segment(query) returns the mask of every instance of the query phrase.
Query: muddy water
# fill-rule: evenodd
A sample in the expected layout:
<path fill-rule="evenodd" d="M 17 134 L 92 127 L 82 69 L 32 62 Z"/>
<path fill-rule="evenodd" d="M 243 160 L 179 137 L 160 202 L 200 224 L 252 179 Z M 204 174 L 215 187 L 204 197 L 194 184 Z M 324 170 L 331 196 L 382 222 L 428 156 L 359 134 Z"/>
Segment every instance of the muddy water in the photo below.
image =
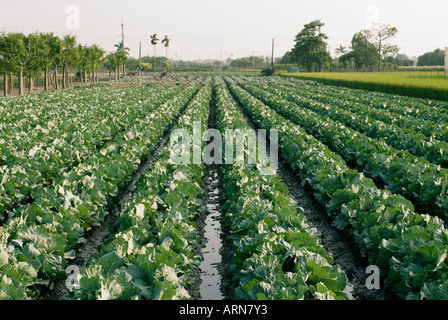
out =
<path fill-rule="evenodd" d="M 207 216 L 205 220 L 204 231 L 204 245 L 201 252 L 203 260 L 200 266 L 201 274 L 201 283 L 199 289 L 201 300 L 220 300 L 225 299 L 220 289 L 222 278 L 218 269 L 222 261 L 221 251 L 222 247 L 221 233 L 222 233 L 220 220 L 221 216 L 220 194 L 218 174 L 218 170 L 216 166 L 209 166 L 208 176 L 205 178 L 206 192 L 205 196 Z"/>

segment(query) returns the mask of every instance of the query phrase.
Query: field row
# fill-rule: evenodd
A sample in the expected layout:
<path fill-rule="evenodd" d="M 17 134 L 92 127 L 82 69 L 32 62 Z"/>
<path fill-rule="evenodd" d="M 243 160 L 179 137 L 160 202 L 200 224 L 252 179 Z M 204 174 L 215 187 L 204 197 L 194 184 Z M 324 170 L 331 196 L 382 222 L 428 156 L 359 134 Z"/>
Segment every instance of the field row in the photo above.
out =
<path fill-rule="evenodd" d="M 342 157 L 330 150 L 327 146 L 293 122 L 283 117 L 271 108 L 279 110 L 282 103 L 277 104 L 265 97 L 271 97 L 268 92 L 257 96 L 266 98 L 267 106 L 231 79 L 227 79 L 232 92 L 259 127 L 267 129 L 277 129 L 279 133 L 279 147 L 285 160 L 297 173 L 305 185 L 309 186 L 320 203 L 325 206 L 336 228 L 349 230 L 362 253 L 368 257 L 370 263 L 379 267 L 388 287 L 401 297 L 409 299 L 446 299 L 444 292 L 447 268 L 446 259 L 447 232 L 443 221 L 436 217 L 416 213 L 412 203 L 399 195 L 395 195 L 388 190 L 378 188 L 373 181 L 354 169 L 350 169 Z M 295 115 L 302 115 L 297 104 L 287 115 L 290 120 L 296 119 Z M 325 123 L 316 123 L 313 117 L 309 117 L 313 124 L 306 128 L 327 129 Z M 333 141 L 340 143 L 339 136 L 345 129 L 339 126 L 339 130 L 332 133 Z M 304 117 L 301 124 L 307 124 Z"/>
<path fill-rule="evenodd" d="M 124 89 L 88 88 L 0 100 L 0 113 L 5 116 L 0 123 L 1 139 L 12 138 L 1 150 L 0 212 L 3 216 L 0 230 L 0 299 L 39 299 L 52 290 L 55 284 L 65 280 L 90 232 L 100 227 L 122 199 L 126 201 L 106 239 L 73 283 L 67 299 L 191 299 L 199 281 L 200 249 L 204 236 L 199 225 L 203 224 L 206 207 L 204 196 L 209 182 L 205 179 L 208 163 L 192 161 L 197 148 L 210 151 L 211 140 L 203 135 L 200 146 L 194 145 L 194 125 L 200 122 L 202 134 L 209 128 L 209 114 L 216 114 L 216 128 L 222 135 L 222 151 L 235 137 L 235 133 L 251 129 L 243 116 L 250 118 L 258 128 L 278 132 L 278 145 L 282 161 L 292 169 L 300 183 L 309 190 L 325 210 L 336 228 L 345 230 L 369 264 L 378 266 L 388 289 L 404 299 L 448 299 L 446 292 L 448 234 L 444 225 L 448 214 L 446 140 L 428 135 L 430 127 L 437 124 L 432 114 L 447 115 L 442 104 L 431 105 L 416 99 L 406 107 L 394 97 L 387 97 L 382 110 L 380 97 L 356 91 L 341 91 L 312 83 L 274 78 L 210 77 L 184 80 L 163 80 Z M 222 235 L 229 258 L 233 299 L 347 299 L 347 275 L 321 242 L 321 234 L 307 223 L 306 213 L 294 198 L 278 174 L 262 175 L 261 166 L 272 166 L 267 155 L 259 151 L 257 164 L 220 164 L 219 179 L 222 185 L 221 220 L 227 233 Z M 150 167 L 141 173 L 129 200 L 122 193 L 160 143 L 168 141 Z M 191 140 L 181 142 L 189 150 L 179 150 L 179 140 L 167 140 L 172 129 L 185 129 Z M 173 154 L 186 151 L 189 156 L 186 163 L 173 162 Z M 234 149 L 231 154 L 223 154 L 223 160 L 238 156 Z M 247 139 L 243 156 L 253 147 Z M 263 150 L 258 142 L 255 150 Z"/>

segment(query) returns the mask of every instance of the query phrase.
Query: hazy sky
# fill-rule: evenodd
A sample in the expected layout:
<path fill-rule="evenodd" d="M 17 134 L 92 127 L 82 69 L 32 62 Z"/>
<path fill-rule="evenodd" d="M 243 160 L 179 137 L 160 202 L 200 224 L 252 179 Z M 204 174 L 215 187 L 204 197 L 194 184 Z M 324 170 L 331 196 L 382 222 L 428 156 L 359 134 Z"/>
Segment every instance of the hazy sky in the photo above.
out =
<path fill-rule="evenodd" d="M 124 1 L 108 0 L 0 0 L 0 29 L 8 32 L 19 31 L 27 34 L 37 31 L 47 32 L 52 31 L 61 36 L 67 33 L 76 34 L 81 44 L 97 44 L 109 51 L 114 51 L 114 45 L 121 40 L 121 18 L 124 19 L 125 45 L 130 48 L 131 56 L 138 57 L 139 42 L 142 41 L 142 55 L 153 55 L 153 48 L 150 44 L 150 35 L 156 32 L 161 40 L 167 34 L 171 40 L 168 54 L 170 59 L 219 59 L 222 53 L 223 60 L 233 54 L 235 58 L 249 55 L 270 56 L 272 38 L 275 39 L 275 57 L 281 56 L 293 47 L 295 35 L 302 29 L 304 24 L 319 18 L 325 25 L 322 31 L 328 35 L 331 53 L 340 44 L 348 47 L 354 33 L 366 28 L 373 22 L 390 24 L 398 28 L 400 34 L 392 41 L 401 48 L 401 52 L 411 57 L 440 48 L 448 47 L 448 0 L 407 1 L 387 0 L 278 0 L 274 1 L 260 0 L 130 0 Z M 157 54 L 165 55 L 165 49 L 160 43 L 156 46 Z"/>

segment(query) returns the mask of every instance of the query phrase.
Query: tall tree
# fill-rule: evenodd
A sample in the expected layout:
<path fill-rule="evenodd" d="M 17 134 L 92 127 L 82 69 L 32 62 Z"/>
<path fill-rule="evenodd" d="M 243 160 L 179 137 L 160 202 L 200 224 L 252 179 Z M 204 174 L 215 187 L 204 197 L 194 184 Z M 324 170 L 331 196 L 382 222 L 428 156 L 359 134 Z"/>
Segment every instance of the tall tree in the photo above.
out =
<path fill-rule="evenodd" d="M 306 67 L 307 71 L 310 72 L 315 68 L 322 72 L 323 64 L 330 60 L 330 56 L 327 50 L 327 45 L 325 40 L 328 39 L 327 35 L 321 32 L 321 28 L 325 25 L 320 20 L 316 20 L 304 25 L 303 29 L 299 32 L 295 38 L 295 45 L 291 52 L 294 60 Z"/>
<path fill-rule="evenodd" d="M 159 40 L 157 37 L 157 34 L 153 34 L 152 36 L 151 34 L 151 43 L 154 47 L 154 72 L 156 72 L 157 63 L 156 60 L 156 46 Z"/>
<path fill-rule="evenodd" d="M 56 37 L 53 33 L 40 33 L 40 36 L 42 39 L 46 48 L 46 54 L 42 59 L 42 64 L 44 72 L 44 90 L 47 91 L 49 87 L 49 69 L 52 65 L 54 61 L 56 58 L 57 54 L 54 50 L 52 43 Z"/>
<path fill-rule="evenodd" d="M 377 49 L 375 45 L 369 41 L 370 35 L 365 30 L 355 34 L 352 39 L 351 48 L 353 53 L 351 57 L 354 59 L 354 62 L 357 69 L 368 68 L 375 68 L 378 62 L 377 57 Z"/>
<path fill-rule="evenodd" d="M 80 57 L 77 44 L 76 36 L 72 35 L 65 35 L 63 39 L 63 47 L 61 57 L 62 55 L 63 79 L 62 84 L 64 89 L 69 86 L 69 76 L 71 68 L 72 67 L 77 64 Z"/>
<path fill-rule="evenodd" d="M 166 51 L 166 68 L 168 68 L 168 49 L 170 41 L 170 40 L 166 34 L 164 38 L 162 41 L 163 45 L 164 44 Z"/>
<path fill-rule="evenodd" d="M 28 83 L 29 85 L 28 89 L 31 94 L 34 87 L 34 77 L 40 75 L 43 69 L 48 65 L 49 53 L 49 47 L 46 41 L 41 35 L 37 33 L 32 34 L 28 35 L 29 47 L 29 59 L 26 65 L 25 69 L 29 79 Z"/>
<path fill-rule="evenodd" d="M 64 47 L 63 40 L 57 36 L 53 34 L 51 34 L 48 39 L 49 43 L 49 54 L 52 58 L 52 63 L 54 71 L 54 87 L 56 90 L 59 89 L 59 83 L 58 68 L 62 65 L 63 57 L 62 53 Z"/>
<path fill-rule="evenodd" d="M 19 60 L 18 62 L 19 55 L 18 49 L 21 45 L 22 38 L 13 34 L 12 34 L 0 33 L 0 70 L 3 74 L 4 86 L 4 96 L 8 96 L 9 92 L 10 92 L 9 83 L 12 82 L 13 73 L 19 72 Z"/>
<path fill-rule="evenodd" d="M 25 66 L 28 61 L 30 57 L 30 42 L 28 38 L 24 34 L 20 33 L 11 33 L 8 35 L 9 41 L 9 48 L 10 54 L 15 57 L 12 61 L 16 63 L 17 68 L 13 68 L 18 70 L 18 87 L 19 95 L 23 95 L 23 75 Z"/>
<path fill-rule="evenodd" d="M 370 39 L 377 48 L 378 56 L 378 71 L 382 71 L 382 61 L 385 55 L 390 54 L 397 54 L 399 51 L 399 47 L 395 45 L 388 43 L 388 40 L 396 36 L 398 32 L 398 29 L 389 25 L 375 23 L 377 24 L 373 24 L 373 30 L 364 30 L 365 35 Z"/>
<path fill-rule="evenodd" d="M 107 55 L 103 60 L 104 67 L 110 71 L 114 71 L 114 80 L 118 80 L 118 69 L 120 65 L 121 62 L 119 61 L 117 52 L 115 52 Z"/>
<path fill-rule="evenodd" d="M 124 47 L 123 42 L 119 42 L 118 44 L 115 44 L 116 49 L 117 47 L 117 52 L 121 51 L 126 53 L 126 56 L 129 52 L 131 50 L 127 47 Z M 122 72 L 123 76 L 126 76 L 126 66 L 125 64 L 121 66 L 122 68 Z"/>
<path fill-rule="evenodd" d="M 91 57 L 92 70 L 94 74 L 96 74 L 97 75 L 93 78 L 96 78 L 96 82 L 98 82 L 98 69 L 99 69 L 101 65 L 101 61 L 104 56 L 105 52 L 103 49 L 98 46 L 98 45 L 95 44 L 91 46 L 91 48 L 92 52 Z"/>

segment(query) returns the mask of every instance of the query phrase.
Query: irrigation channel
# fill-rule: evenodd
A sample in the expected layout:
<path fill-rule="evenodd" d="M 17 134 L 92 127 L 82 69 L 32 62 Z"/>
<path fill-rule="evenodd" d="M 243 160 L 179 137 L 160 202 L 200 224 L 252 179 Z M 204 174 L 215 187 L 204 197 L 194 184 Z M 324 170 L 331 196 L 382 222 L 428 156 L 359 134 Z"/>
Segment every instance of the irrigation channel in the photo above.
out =
<path fill-rule="evenodd" d="M 222 273 L 222 267 L 225 263 L 222 252 L 224 249 L 222 238 L 223 234 L 220 221 L 222 216 L 221 203 L 222 187 L 219 172 L 220 165 L 214 163 L 205 165 L 204 190 L 205 221 L 202 228 L 203 244 L 201 250 L 202 262 L 200 265 L 200 280 L 199 295 L 201 300 L 223 300 L 225 296 L 222 291 L 223 278 Z M 210 102 L 210 112 L 208 122 L 208 129 L 216 129 L 216 111 L 214 101 L 215 100 L 214 91 L 212 91 L 212 98 Z M 206 140 L 210 142 L 211 136 L 209 135 Z"/>

